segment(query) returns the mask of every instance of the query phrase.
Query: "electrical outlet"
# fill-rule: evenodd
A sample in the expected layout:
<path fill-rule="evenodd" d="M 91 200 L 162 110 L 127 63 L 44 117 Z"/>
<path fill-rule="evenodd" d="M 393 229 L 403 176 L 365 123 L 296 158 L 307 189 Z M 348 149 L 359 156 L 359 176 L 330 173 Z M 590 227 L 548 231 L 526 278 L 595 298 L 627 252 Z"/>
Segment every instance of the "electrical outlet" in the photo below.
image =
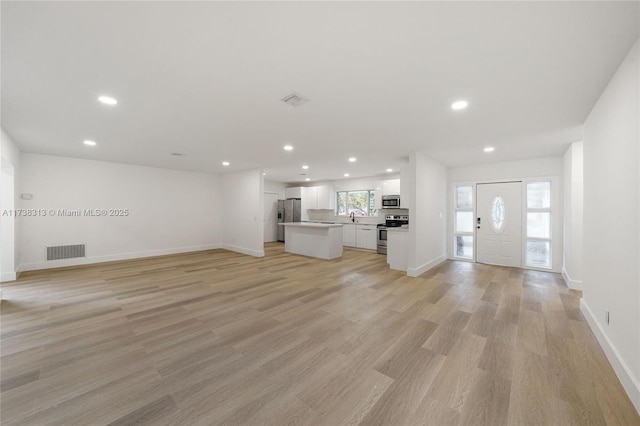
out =
<path fill-rule="evenodd" d="M 610 314 L 608 310 L 605 310 L 605 320 L 607 325 L 609 325 L 610 321 Z"/>

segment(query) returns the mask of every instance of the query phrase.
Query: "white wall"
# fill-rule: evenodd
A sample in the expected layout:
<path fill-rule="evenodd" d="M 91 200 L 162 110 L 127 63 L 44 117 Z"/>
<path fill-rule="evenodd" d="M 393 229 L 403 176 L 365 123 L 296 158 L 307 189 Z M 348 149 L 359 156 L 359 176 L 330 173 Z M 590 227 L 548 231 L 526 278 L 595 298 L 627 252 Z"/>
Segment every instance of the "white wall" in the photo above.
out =
<path fill-rule="evenodd" d="M 483 182 L 516 178 L 526 178 L 556 176 L 562 176 L 563 172 L 563 159 L 560 157 L 545 158 L 507 162 L 500 162 L 470 166 L 449 168 L 448 173 L 449 182 Z"/>
<path fill-rule="evenodd" d="M 285 189 L 286 185 L 284 183 L 265 180 L 264 181 L 264 192 L 277 193 L 278 195 L 278 199 L 285 199 Z"/>
<path fill-rule="evenodd" d="M 411 215 L 410 219 L 408 267 L 407 276 L 418 276 L 446 259 L 447 168 L 421 153 L 413 153 L 410 157 L 409 171 L 406 175 L 409 182 L 402 181 L 402 185 L 407 185 L 410 196 L 409 210 Z"/>
<path fill-rule="evenodd" d="M 562 273 L 567 285 L 573 289 L 582 290 L 582 279 L 583 226 L 583 142 L 573 142 L 564 155 L 564 255 Z"/>
<path fill-rule="evenodd" d="M 590 113 L 584 127 L 584 263 L 582 310 L 636 407 L 640 413 L 640 229 L 640 189 L 639 74 L 639 45 L 637 41 Z M 610 325 L 605 323 L 605 310 L 610 310 Z"/>
<path fill-rule="evenodd" d="M 0 144 L 1 175 L 0 176 L 0 282 L 16 280 L 19 262 L 19 250 L 18 241 L 16 237 L 21 220 L 12 214 L 8 215 L 3 213 L 12 213 L 18 204 L 18 189 L 20 166 L 20 152 L 7 133 L 2 128 L 1 133 Z"/>
<path fill-rule="evenodd" d="M 54 216 L 22 218 L 23 225 L 20 230 L 21 266 L 23 270 L 37 269 L 166 254 L 221 247 L 220 177 L 212 175 L 97 161 L 22 153 L 20 192 L 33 194 L 33 200 L 21 200 L 20 208 L 53 210 L 64 209 L 129 209 L 129 215 L 125 217 L 66 217 Z M 87 258 L 45 261 L 45 247 L 85 243 Z"/>
<path fill-rule="evenodd" d="M 341 179 L 332 181 L 325 183 L 333 187 L 334 191 L 349 191 L 356 190 L 375 189 L 380 187 L 382 181 L 392 179 L 400 179 L 400 174 L 389 174 L 389 175 L 360 178 L 346 179 Z"/>
<path fill-rule="evenodd" d="M 243 172 L 231 173 L 222 176 L 222 216 L 223 220 L 222 235 L 223 248 L 234 251 L 258 257 L 264 256 L 264 226 L 263 222 L 264 212 L 264 182 L 261 170 L 251 170 Z"/>
<path fill-rule="evenodd" d="M 520 180 L 524 182 L 541 178 L 550 179 L 552 184 L 552 272 L 561 272 L 563 261 L 563 222 L 564 218 L 563 199 L 563 157 L 550 157 L 546 158 L 506 162 L 502 162 L 452 168 L 448 168 L 448 203 L 450 207 L 447 244 L 449 256 L 453 258 L 453 192 L 456 184 L 472 184 L 486 182 L 512 180 Z M 522 217 L 526 220 L 526 215 Z"/>

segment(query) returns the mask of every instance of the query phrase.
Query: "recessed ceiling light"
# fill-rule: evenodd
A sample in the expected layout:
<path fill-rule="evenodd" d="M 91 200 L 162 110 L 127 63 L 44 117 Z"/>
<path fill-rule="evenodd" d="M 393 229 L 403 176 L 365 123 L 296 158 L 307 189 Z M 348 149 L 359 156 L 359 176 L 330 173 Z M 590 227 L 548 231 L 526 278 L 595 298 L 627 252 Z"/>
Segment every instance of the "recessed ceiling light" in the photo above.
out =
<path fill-rule="evenodd" d="M 223 161 L 222 164 L 224 166 L 228 166 L 231 164 L 227 161 Z"/>
<path fill-rule="evenodd" d="M 464 109 L 468 106 L 468 102 L 464 100 L 460 100 L 455 102 L 451 105 L 451 108 L 454 110 L 460 110 Z"/>
<path fill-rule="evenodd" d="M 351 157 L 347 160 L 350 162 L 355 162 L 358 160 L 354 157 Z"/>
<path fill-rule="evenodd" d="M 292 151 L 294 149 L 293 146 L 289 145 L 286 145 L 282 148 L 286 151 Z"/>
<path fill-rule="evenodd" d="M 385 170 L 387 171 L 385 172 L 393 172 L 393 169 L 389 168 Z"/>
<path fill-rule="evenodd" d="M 266 176 L 266 172 L 263 172 L 262 175 L 265 176 Z"/>
<path fill-rule="evenodd" d="M 496 149 L 493 147 L 485 147 L 484 150 L 484 152 L 488 153 L 491 152 L 492 152 Z"/>
<path fill-rule="evenodd" d="M 90 140 L 86 140 L 85 139 L 84 144 L 90 146 L 95 146 L 97 145 L 95 141 Z"/>
<path fill-rule="evenodd" d="M 309 166 L 308 165 L 304 165 L 303 164 L 302 169 L 309 169 Z"/>
<path fill-rule="evenodd" d="M 350 176 L 349 173 L 344 173 L 344 177 L 349 177 Z"/>
<path fill-rule="evenodd" d="M 108 105 L 115 105 L 118 103 L 117 100 L 111 97 L 107 96 L 99 96 L 98 99 L 101 103 Z"/>
<path fill-rule="evenodd" d="M 308 178 L 305 178 L 305 181 L 309 181 L 312 179 Z"/>

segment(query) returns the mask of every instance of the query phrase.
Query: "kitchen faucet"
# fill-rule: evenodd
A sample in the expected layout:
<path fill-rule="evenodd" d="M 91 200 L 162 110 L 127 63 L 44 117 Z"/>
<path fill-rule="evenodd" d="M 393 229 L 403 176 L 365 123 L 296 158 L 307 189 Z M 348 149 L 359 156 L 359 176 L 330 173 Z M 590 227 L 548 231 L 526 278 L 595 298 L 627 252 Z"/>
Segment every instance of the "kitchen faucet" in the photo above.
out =
<path fill-rule="evenodd" d="M 351 212 L 349 216 L 350 216 L 352 222 L 355 222 L 355 213 L 353 212 Z"/>

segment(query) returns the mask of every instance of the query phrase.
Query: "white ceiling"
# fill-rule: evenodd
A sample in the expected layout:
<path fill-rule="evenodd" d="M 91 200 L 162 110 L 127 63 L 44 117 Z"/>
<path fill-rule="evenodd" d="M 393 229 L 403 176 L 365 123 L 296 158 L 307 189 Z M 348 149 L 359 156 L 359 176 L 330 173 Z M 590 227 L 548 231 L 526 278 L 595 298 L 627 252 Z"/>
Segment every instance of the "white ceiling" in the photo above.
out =
<path fill-rule="evenodd" d="M 308 177 L 317 180 L 375 175 L 404 164 L 410 152 L 420 151 L 449 166 L 562 155 L 569 143 L 581 139 L 584 119 L 639 34 L 639 2 L 307 2 L 259 3 L 183 2 L 2 2 L 2 126 L 23 151 L 215 173 L 264 167 L 270 180 L 299 181 L 302 163 L 309 164 Z M 279 100 L 294 90 L 312 100 L 299 108 L 286 105 Z M 106 107 L 95 100 L 101 94 L 113 95 L 120 103 L 115 107 Z M 464 97 L 471 104 L 465 111 L 453 112 L 449 104 Z M 82 145 L 84 139 L 93 139 L 99 143 L 93 148 Z M 496 146 L 492 155 L 481 152 L 485 145 Z M 288 154 L 281 149 L 288 142 L 296 147 Z M 347 162 L 349 155 L 359 158 L 353 165 Z M 227 169 L 220 164 L 225 159 L 232 163 Z M 186 153 L 184 157 L 169 156 L 173 152 Z"/>

